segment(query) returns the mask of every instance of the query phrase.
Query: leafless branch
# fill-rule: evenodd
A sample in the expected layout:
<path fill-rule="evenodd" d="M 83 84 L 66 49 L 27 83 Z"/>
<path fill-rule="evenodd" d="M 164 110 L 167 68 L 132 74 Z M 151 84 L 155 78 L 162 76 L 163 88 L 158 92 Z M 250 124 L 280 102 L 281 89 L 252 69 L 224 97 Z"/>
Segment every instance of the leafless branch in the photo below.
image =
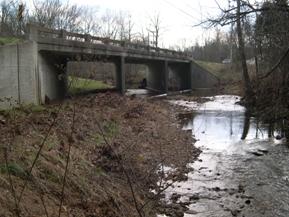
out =
<path fill-rule="evenodd" d="M 32 175 L 33 168 L 34 168 L 39 157 L 45 145 L 47 140 L 50 135 L 51 132 L 53 128 L 56 123 L 58 115 L 60 112 L 62 108 L 62 104 L 61 103 L 55 115 L 54 112 L 52 116 L 53 118 L 52 123 L 50 125 L 48 129 L 46 134 L 41 143 L 38 151 L 28 172 L 28 177 L 25 181 L 20 194 L 18 201 L 19 205 L 21 202 L 21 200 L 24 192 L 27 186 L 29 179 Z"/>
<path fill-rule="evenodd" d="M 75 125 L 75 118 L 76 112 L 75 103 L 73 106 L 73 115 L 72 119 L 71 132 L 68 139 L 68 143 L 69 147 L 66 161 L 66 165 L 64 174 L 62 188 L 60 202 L 59 208 L 58 217 L 62 216 L 61 215 L 62 206 L 64 198 L 64 194 L 66 182 L 66 180 L 68 172 L 69 163 L 70 161 L 71 149 L 73 141 L 73 137 Z"/>
<path fill-rule="evenodd" d="M 289 48 L 287 48 L 286 52 L 282 56 L 276 64 L 263 76 L 259 77 L 259 79 L 263 79 L 266 78 L 272 74 L 283 62 L 289 54 Z"/>
<path fill-rule="evenodd" d="M 130 177 L 127 170 L 126 169 L 121 159 L 120 159 L 118 154 L 117 154 L 112 146 L 107 139 L 100 123 L 98 122 L 100 121 L 96 121 L 96 123 L 101 135 L 102 136 L 105 143 L 111 150 L 115 156 L 117 161 L 117 162 L 121 168 L 127 180 L 130 190 L 132 194 L 133 199 L 136 210 L 139 216 L 139 217 L 143 217 L 143 215 L 141 210 L 139 207 L 136 197 L 135 191 Z"/>

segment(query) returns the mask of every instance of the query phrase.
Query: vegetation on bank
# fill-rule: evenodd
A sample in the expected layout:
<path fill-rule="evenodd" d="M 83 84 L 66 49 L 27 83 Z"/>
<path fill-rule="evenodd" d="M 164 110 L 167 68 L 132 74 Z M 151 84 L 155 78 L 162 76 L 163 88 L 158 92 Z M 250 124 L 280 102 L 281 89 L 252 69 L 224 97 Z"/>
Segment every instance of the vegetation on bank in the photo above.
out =
<path fill-rule="evenodd" d="M 69 88 L 69 92 L 72 94 L 75 94 L 83 92 L 89 92 L 95 90 L 107 89 L 111 89 L 114 87 L 110 84 L 106 83 L 105 82 L 91 79 L 82 78 L 74 76 L 69 76 L 68 79 Z"/>
<path fill-rule="evenodd" d="M 16 44 L 22 41 L 21 40 L 21 39 L 13 37 L 0 37 L 0 45 L 5 45 Z"/>
<path fill-rule="evenodd" d="M 217 63 L 215 62 L 204 61 L 196 60 L 196 64 L 197 62 L 199 65 L 207 70 L 221 79 L 225 78 L 231 74 L 231 72 L 228 64 Z"/>

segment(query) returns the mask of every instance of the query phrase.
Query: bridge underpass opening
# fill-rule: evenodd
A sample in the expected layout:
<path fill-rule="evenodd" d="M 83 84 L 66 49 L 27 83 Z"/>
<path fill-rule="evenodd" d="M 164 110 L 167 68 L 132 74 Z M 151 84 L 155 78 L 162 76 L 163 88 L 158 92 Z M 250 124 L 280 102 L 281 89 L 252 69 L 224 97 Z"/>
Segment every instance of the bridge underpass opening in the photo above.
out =
<path fill-rule="evenodd" d="M 125 58 L 125 82 L 126 88 L 130 95 L 130 91 L 133 94 L 144 94 L 163 93 L 167 92 L 167 62 L 162 60 L 149 60 L 134 58 Z"/>
<path fill-rule="evenodd" d="M 44 103 L 51 100 L 59 100 L 64 98 L 69 95 L 109 91 L 117 89 L 121 90 L 123 86 L 122 83 L 122 58 L 118 57 L 94 56 L 71 54 L 56 52 L 44 52 L 40 51 L 38 57 L 39 80 L 38 91 L 39 95 L 41 95 L 41 102 Z"/>
<path fill-rule="evenodd" d="M 46 52 L 39 52 L 38 59 L 38 67 L 39 73 L 35 76 L 37 76 L 38 84 L 36 88 L 37 89 L 38 97 L 41 103 L 47 103 L 52 100 L 56 100 L 65 98 L 67 91 L 67 86 L 66 63 L 66 58 L 63 56 L 59 56 L 52 53 Z"/>
<path fill-rule="evenodd" d="M 147 89 L 148 71 L 148 67 L 146 64 L 142 63 L 128 63 L 126 59 L 126 63 L 124 68 L 125 70 L 125 82 L 126 94 L 129 95 L 136 95 L 141 96 L 153 94 Z"/>
<path fill-rule="evenodd" d="M 147 80 L 148 71 L 148 67 L 144 64 L 134 64 L 126 63 L 125 66 L 125 83 L 126 89 L 146 89 L 146 83 L 148 82 L 143 82 Z"/>
<path fill-rule="evenodd" d="M 67 65 L 68 84 L 68 88 L 69 94 L 75 95 L 76 94 L 90 93 L 99 92 L 116 89 L 116 68 L 115 64 L 111 62 L 101 61 L 69 61 Z"/>

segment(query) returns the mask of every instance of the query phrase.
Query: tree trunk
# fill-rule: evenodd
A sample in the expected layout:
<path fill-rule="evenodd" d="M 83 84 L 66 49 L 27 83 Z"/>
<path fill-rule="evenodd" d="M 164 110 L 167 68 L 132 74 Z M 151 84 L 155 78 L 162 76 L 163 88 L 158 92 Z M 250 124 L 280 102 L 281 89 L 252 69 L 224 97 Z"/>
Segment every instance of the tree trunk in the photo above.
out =
<path fill-rule="evenodd" d="M 242 137 L 241 135 L 241 140 L 245 140 L 248 134 L 250 127 L 250 114 L 247 110 L 247 112 L 245 112 L 244 124 L 243 128 Z"/>
<path fill-rule="evenodd" d="M 246 61 L 245 47 L 243 37 L 241 23 L 241 18 L 240 14 L 241 10 L 241 0 L 237 0 L 237 30 L 238 38 L 239 54 L 241 59 L 243 74 L 243 79 L 245 91 L 245 97 L 250 101 L 252 101 L 254 98 L 253 90 L 252 87 L 248 71 L 248 69 Z"/>

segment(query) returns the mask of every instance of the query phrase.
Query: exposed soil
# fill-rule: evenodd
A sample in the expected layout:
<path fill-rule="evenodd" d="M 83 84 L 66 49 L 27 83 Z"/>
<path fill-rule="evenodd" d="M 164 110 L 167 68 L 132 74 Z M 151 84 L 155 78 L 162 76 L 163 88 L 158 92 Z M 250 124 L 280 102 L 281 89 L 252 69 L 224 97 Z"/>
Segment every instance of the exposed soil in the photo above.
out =
<path fill-rule="evenodd" d="M 244 95 L 243 86 L 242 81 L 228 82 L 224 81 L 226 82 L 222 82 L 217 92 L 219 94 L 225 95 L 226 94 L 233 95 L 237 95 L 241 96 Z M 216 94 L 215 92 L 214 95 Z"/>
<path fill-rule="evenodd" d="M 162 189 L 157 183 L 164 178 L 164 173 L 158 171 L 161 165 L 170 166 L 177 169 L 169 177 L 174 179 L 187 178 L 184 174 L 187 163 L 195 160 L 201 152 L 193 146 L 194 142 L 189 132 L 182 131 L 177 121 L 173 107 L 168 106 L 165 102 L 125 97 L 111 93 L 106 93 L 70 99 L 60 104 L 49 105 L 44 107 L 27 107 L 0 113 L 0 217 L 20 216 L 25 217 L 58 216 L 60 202 L 67 157 L 70 146 L 71 150 L 63 204 L 61 208 L 62 216 L 92 217 L 145 216 L 155 216 L 157 211 L 162 210 L 160 201 Z M 28 173 L 42 144 L 44 144 L 31 175 Z M 14 190 L 18 201 L 25 182 L 27 184 L 20 202 L 15 203 Z M 7 150 L 8 164 L 5 163 L 5 154 Z M 152 188 L 160 194 L 151 193 Z"/>

